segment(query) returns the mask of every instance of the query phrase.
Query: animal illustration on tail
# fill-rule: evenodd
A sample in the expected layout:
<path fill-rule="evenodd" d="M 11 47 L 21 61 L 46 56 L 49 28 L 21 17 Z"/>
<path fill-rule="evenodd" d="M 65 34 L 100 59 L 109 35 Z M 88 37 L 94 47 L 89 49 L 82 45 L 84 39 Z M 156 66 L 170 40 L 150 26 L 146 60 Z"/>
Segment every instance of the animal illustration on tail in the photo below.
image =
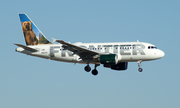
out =
<path fill-rule="evenodd" d="M 26 22 L 22 22 L 22 28 L 25 40 L 27 45 L 37 45 L 38 44 L 38 40 L 36 36 L 34 30 L 33 32 L 31 21 L 24 21 Z"/>
<path fill-rule="evenodd" d="M 24 35 L 25 41 L 27 46 L 28 45 L 39 45 L 48 44 L 52 44 L 43 34 L 38 28 L 26 14 L 19 14 L 21 24 L 23 33 Z"/>

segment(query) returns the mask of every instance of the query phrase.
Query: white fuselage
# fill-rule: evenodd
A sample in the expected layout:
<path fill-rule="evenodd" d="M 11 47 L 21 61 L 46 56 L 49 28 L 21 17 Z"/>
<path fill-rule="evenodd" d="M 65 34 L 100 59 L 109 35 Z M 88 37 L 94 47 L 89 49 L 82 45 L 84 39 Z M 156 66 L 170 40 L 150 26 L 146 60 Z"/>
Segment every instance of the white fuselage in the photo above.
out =
<path fill-rule="evenodd" d="M 92 50 L 99 53 L 110 54 L 117 54 L 118 56 L 118 62 L 136 62 L 140 60 L 145 61 L 153 60 L 161 58 L 164 56 L 164 52 L 158 49 L 153 45 L 148 43 L 140 42 L 125 42 L 107 43 L 83 43 L 77 42 L 79 43 L 74 43 L 74 45 L 91 50 Z M 72 52 L 63 48 L 62 45 L 63 44 L 48 44 L 44 45 L 39 45 L 27 46 L 38 50 L 37 52 L 32 52 L 24 49 L 20 47 L 16 49 L 16 51 L 30 55 L 48 59 L 60 61 L 65 62 L 77 63 L 81 63 L 86 64 L 87 62 L 88 61 L 84 61 L 76 54 L 75 54 Z M 91 63 L 95 64 L 99 63 L 98 64 L 100 63 L 96 61 L 92 61 Z"/>

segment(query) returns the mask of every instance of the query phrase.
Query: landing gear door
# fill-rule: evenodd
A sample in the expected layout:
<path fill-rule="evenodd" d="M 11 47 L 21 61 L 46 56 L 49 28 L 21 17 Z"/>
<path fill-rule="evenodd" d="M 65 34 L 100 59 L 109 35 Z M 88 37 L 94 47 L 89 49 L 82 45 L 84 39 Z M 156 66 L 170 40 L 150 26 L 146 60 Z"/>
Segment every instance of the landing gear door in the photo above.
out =
<path fill-rule="evenodd" d="M 54 47 L 52 46 L 50 46 L 50 52 L 49 56 L 52 57 L 54 57 Z"/>

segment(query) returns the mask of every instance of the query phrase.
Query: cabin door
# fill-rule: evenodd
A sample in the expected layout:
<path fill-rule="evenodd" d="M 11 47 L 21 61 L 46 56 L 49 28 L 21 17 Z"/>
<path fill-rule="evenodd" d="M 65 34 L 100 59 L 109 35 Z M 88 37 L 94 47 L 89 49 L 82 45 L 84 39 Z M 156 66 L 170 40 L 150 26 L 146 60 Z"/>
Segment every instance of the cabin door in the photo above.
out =
<path fill-rule="evenodd" d="M 50 55 L 49 53 L 50 57 L 54 57 L 54 47 L 52 45 L 50 48 Z"/>

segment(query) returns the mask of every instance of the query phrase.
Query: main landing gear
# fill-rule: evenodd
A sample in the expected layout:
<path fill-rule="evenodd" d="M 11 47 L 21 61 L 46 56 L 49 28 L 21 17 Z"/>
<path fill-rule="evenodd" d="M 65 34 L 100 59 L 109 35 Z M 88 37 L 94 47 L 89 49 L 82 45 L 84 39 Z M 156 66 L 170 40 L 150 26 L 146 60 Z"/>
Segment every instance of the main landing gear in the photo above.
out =
<path fill-rule="evenodd" d="M 86 72 L 90 72 L 91 70 L 91 68 L 88 63 L 87 67 L 86 65 L 84 69 Z"/>
<path fill-rule="evenodd" d="M 144 70 L 141 68 L 141 64 L 142 60 L 139 60 L 138 63 L 138 67 L 139 67 L 138 71 L 141 72 Z"/>
<path fill-rule="evenodd" d="M 96 70 L 97 66 L 101 65 L 99 64 L 95 64 L 95 68 L 92 70 L 92 74 L 96 76 L 98 73 L 97 68 Z M 86 65 L 84 69 L 86 72 L 90 72 L 91 70 L 91 68 L 88 63 L 87 67 Z"/>

